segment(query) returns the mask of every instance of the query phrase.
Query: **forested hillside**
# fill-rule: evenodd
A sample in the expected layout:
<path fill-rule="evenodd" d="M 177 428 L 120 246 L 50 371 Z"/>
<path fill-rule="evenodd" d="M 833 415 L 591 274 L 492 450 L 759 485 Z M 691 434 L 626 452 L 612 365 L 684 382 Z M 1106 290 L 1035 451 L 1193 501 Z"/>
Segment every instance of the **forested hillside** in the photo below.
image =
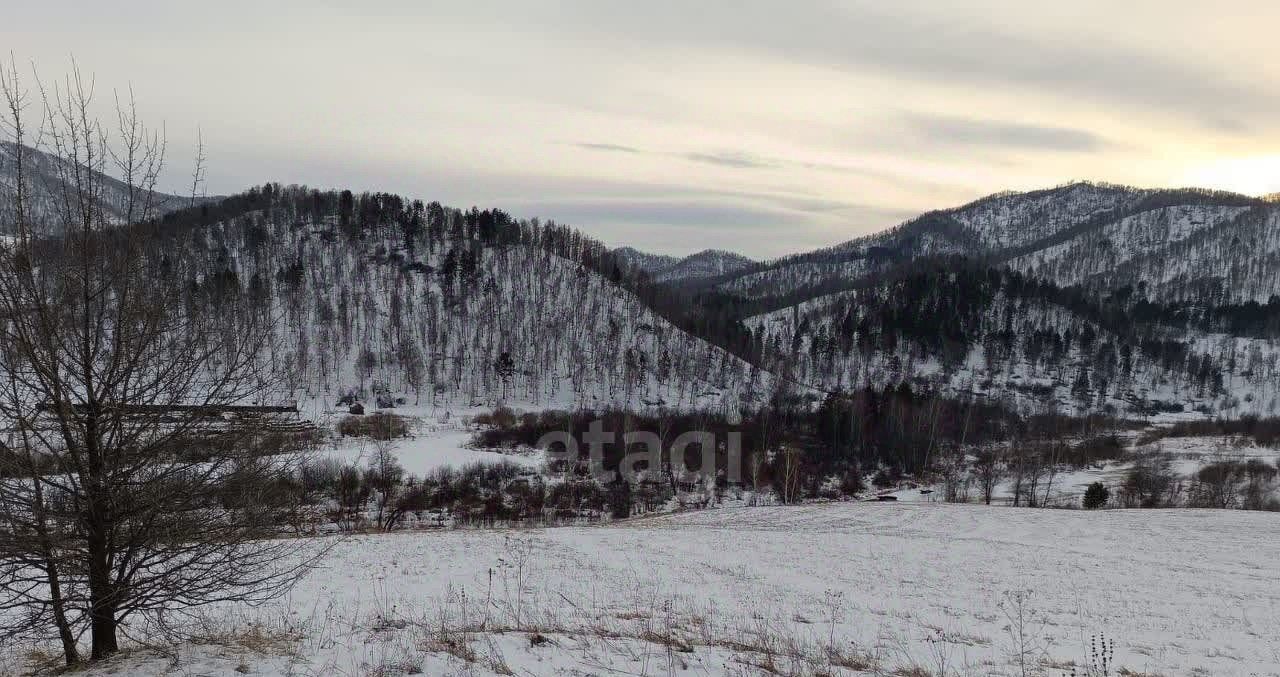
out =
<path fill-rule="evenodd" d="M 779 383 L 815 399 L 831 392 L 909 384 L 953 396 L 984 398 L 1021 411 L 1046 410 L 1142 415 L 1162 412 L 1275 413 L 1280 323 L 1280 204 L 1233 194 L 1198 190 L 1161 191 L 1082 183 L 1043 191 L 998 194 L 955 209 L 927 213 L 888 232 L 762 264 L 725 251 L 709 250 L 681 259 L 607 247 L 578 231 L 552 222 L 518 219 L 498 209 L 466 211 L 387 194 L 356 194 L 274 184 L 167 213 L 148 224 L 154 257 L 169 285 L 189 303 L 270 314 L 278 332 L 275 354 L 293 397 L 321 397 L 382 386 L 435 403 L 522 402 L 534 407 L 714 410 L 731 414 L 773 397 Z M 101 200 L 111 204 L 127 185 L 111 179 Z M 41 175 L 56 181 L 60 165 L 40 158 Z M 56 191 L 38 197 L 54 209 Z M 164 204 L 193 202 L 156 194 Z"/>
<path fill-rule="evenodd" d="M 1052 246 L 1011 259 L 1010 266 L 1064 284 L 1079 284 L 1098 291 L 1132 288 L 1139 297 L 1158 302 L 1183 302 L 1206 306 L 1255 302 L 1264 304 L 1280 294 L 1280 207 L 1271 204 L 1248 207 L 1216 205 L 1167 207 L 1133 215 Z"/>
<path fill-rule="evenodd" d="M 1145 280 L 1162 301 L 1178 297 L 1184 290 L 1216 286 L 1227 299 L 1266 301 L 1272 293 L 1280 293 L 1280 281 L 1270 276 L 1252 276 L 1275 256 L 1276 220 L 1280 206 L 1262 199 L 1229 193 L 1196 189 L 1150 190 L 1104 184 L 1076 183 L 1053 189 L 1023 193 L 1000 193 L 957 208 L 926 213 L 895 228 L 829 248 L 796 255 L 715 279 L 719 289 L 756 298 L 828 293 L 899 264 L 924 256 L 957 255 L 1012 265 L 1064 286 L 1081 283 L 1129 262 L 1146 262 L 1129 275 L 1099 280 L 1099 289 L 1122 279 L 1133 284 Z M 1233 242 L 1250 248 L 1239 262 L 1222 268 L 1173 266 L 1165 271 L 1156 265 L 1205 256 L 1226 264 Z M 1228 286 L 1246 276 L 1248 291 Z"/>
<path fill-rule="evenodd" d="M 623 247 L 612 251 L 623 266 L 631 271 L 645 273 L 651 281 L 662 283 L 686 283 L 733 273 L 752 265 L 753 261 L 736 253 L 720 250 L 706 250 L 681 258 L 645 253 L 630 247 Z"/>
<path fill-rule="evenodd" d="M 1171 409 L 1273 411 L 1280 380 L 1273 351 L 1255 341 L 1247 345 L 1219 345 L 1199 331 L 1174 332 L 1159 321 L 1169 310 L 1148 304 L 1140 317 L 1120 302 L 1099 303 L 1077 289 L 1068 289 L 1012 271 L 973 264 L 958 258 L 923 260 L 858 289 L 827 295 L 750 318 L 747 322 L 772 369 L 788 369 L 800 381 L 828 389 L 851 389 L 911 382 L 953 394 L 990 396 L 1022 410 L 1078 410 L 1145 415 Z"/>
<path fill-rule="evenodd" d="M 218 309 L 226 305 L 275 314 L 279 347 L 274 359 L 286 366 L 290 388 L 305 396 L 336 395 L 378 382 L 417 398 L 456 403 L 491 403 L 504 400 L 559 407 L 619 407 L 729 408 L 769 390 L 769 375 L 672 325 L 619 283 L 618 263 L 600 243 L 558 224 L 519 221 L 498 210 L 459 210 L 385 194 L 357 194 L 268 185 L 214 205 L 173 214 L 152 225 L 154 254 L 185 301 Z"/>
<path fill-rule="evenodd" d="M 1275 413 L 1276 357 L 1280 347 L 1280 205 L 1263 199 L 1208 190 L 1144 190 L 1106 184 L 1079 183 L 1042 191 L 997 194 L 954 209 L 927 213 L 884 233 L 750 267 L 709 280 L 680 285 L 701 290 L 699 298 L 720 308 L 733 303 L 750 334 L 746 352 L 766 367 L 826 391 L 911 382 L 957 394 L 996 398 L 1023 410 L 1047 408 L 1143 415 L 1166 410 L 1210 414 Z"/>

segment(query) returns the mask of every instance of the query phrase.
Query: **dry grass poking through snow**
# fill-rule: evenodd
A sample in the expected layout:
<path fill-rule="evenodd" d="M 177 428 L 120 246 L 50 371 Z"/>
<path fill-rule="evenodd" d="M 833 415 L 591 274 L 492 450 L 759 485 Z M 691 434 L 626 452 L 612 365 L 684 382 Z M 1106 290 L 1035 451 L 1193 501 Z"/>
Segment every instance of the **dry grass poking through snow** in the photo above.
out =
<path fill-rule="evenodd" d="M 209 634 L 204 646 L 182 645 L 177 661 L 137 657 L 122 674 L 237 675 L 236 668 L 267 675 L 745 675 L 1058 676 L 1102 674 L 1090 671 L 1090 642 L 1100 634 L 1116 640 L 1108 674 L 1220 677 L 1280 675 L 1280 521 L 1272 515 L 1234 511 L 1048 511 L 968 506 L 838 504 L 693 512 L 610 526 L 515 532 L 469 531 L 362 536 L 339 543 L 325 569 L 307 578 L 286 604 L 229 619 L 249 633 Z"/>

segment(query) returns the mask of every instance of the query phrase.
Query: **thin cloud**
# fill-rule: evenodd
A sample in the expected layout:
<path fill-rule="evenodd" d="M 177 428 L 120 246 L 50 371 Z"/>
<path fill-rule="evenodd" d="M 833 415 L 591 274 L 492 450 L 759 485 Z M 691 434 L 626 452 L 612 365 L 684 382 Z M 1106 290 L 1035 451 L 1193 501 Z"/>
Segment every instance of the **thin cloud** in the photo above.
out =
<path fill-rule="evenodd" d="M 634 154 L 639 154 L 645 152 L 637 148 L 620 144 L 606 143 L 581 142 L 574 145 L 589 150 L 621 153 Z"/>
<path fill-rule="evenodd" d="M 736 151 L 723 151 L 721 152 L 692 152 L 681 155 L 687 160 L 726 167 L 748 169 L 758 169 L 777 168 L 780 163 L 774 160 Z"/>
<path fill-rule="evenodd" d="M 1049 33 L 1031 34 L 1002 27 L 976 6 L 965 17 L 942 6 L 921 8 L 864 0 L 839 4 L 808 3 L 782 15 L 771 0 L 707 1 L 691 12 L 683 0 L 655 0 L 644 3 L 586 3 L 567 18 L 598 31 L 613 31 L 616 38 L 654 45 L 751 50 L 770 60 L 782 59 L 824 66 L 852 73 L 888 73 L 926 83 L 1016 88 L 1032 94 L 1051 92 L 1090 97 L 1101 105 L 1120 104 L 1181 115 L 1196 122 L 1209 123 L 1227 101 L 1240 117 L 1270 117 L 1280 104 L 1280 96 L 1256 73 L 1227 73 L 1203 60 L 1188 59 L 1186 50 L 1151 50 L 1122 41 L 1086 36 L 1065 37 Z"/>
<path fill-rule="evenodd" d="M 1112 143 L 1105 138 L 1089 131 L 1066 127 L 921 114 L 912 114 L 905 117 L 907 126 L 930 143 L 1073 152 L 1085 152 L 1102 150 L 1112 147 Z"/>
<path fill-rule="evenodd" d="M 526 3 L 513 0 L 429 3 L 388 0 L 375 13 L 345 3 L 257 3 L 258 25 L 279 25 L 307 6 L 309 30 L 282 41 L 268 29 L 246 31 L 221 15 L 196 22 L 179 2 L 158 11 L 145 0 L 121 0 L 108 8 L 86 5 L 88 20 L 69 27 L 51 3 L 21 3 L 9 48 L 56 78 L 70 44 L 108 87 L 134 83 L 149 119 L 181 122 L 170 141 L 175 167 L 190 163 L 191 130 L 199 123 L 211 145 L 209 192 L 230 193 L 266 179 L 365 190 L 402 192 L 455 205 L 525 203 L 522 213 L 575 222 L 614 242 L 672 236 L 692 249 L 729 246 L 756 255 L 843 241 L 921 211 L 959 204 L 998 190 L 1040 187 L 1079 177 L 1161 186 L 1221 161 L 1269 153 L 1280 146 L 1280 81 L 1272 67 L 1280 52 L 1267 28 L 1280 20 L 1280 4 L 1238 0 L 1221 7 L 1175 0 L 1152 12 L 1142 4 L 1086 0 L 1061 13 L 1016 0 L 975 0 L 971 3 L 886 3 L 875 0 L 821 0 L 779 10 L 774 0 Z M 318 82 L 354 80 L 394 96 L 336 97 Z M 92 29 L 125 16 L 146 18 L 124 44 L 116 32 Z M 612 220 L 605 208 L 575 207 L 592 199 L 629 201 Z M 273 78 L 280 67 L 304 61 L 307 77 Z M 190 63 L 201 63 L 201 78 L 183 77 Z M 458 60 L 479 38 L 487 47 Z M 413 81 L 433 83 L 429 88 L 398 86 Z M 775 230 L 748 227 L 768 220 Z"/>
<path fill-rule="evenodd" d="M 535 205 L 548 212 L 557 214 L 558 220 L 584 226 L 597 223 L 664 224 L 696 228 L 707 226 L 734 226 L 746 228 L 769 227 L 776 225 L 799 225 L 805 221 L 802 217 L 779 210 L 746 206 L 718 204 L 696 201 L 673 200 L 655 201 L 600 201 L 582 200 Z"/>

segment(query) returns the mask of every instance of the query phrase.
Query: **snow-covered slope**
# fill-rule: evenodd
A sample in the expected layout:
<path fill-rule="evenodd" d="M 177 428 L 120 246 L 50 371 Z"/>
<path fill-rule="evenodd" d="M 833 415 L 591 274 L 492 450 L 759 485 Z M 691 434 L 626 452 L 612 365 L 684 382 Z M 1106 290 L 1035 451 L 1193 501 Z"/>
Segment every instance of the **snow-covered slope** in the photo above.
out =
<path fill-rule="evenodd" d="M 621 247 L 613 250 L 614 255 L 626 266 L 652 274 L 671 267 L 681 260 L 677 257 L 643 252 L 632 247 Z"/>
<path fill-rule="evenodd" d="M 1009 266 L 1064 285 L 1078 284 L 1098 276 L 1105 276 L 1123 266 L 1142 259 L 1165 255 L 1173 248 L 1198 234 L 1233 223 L 1251 208 L 1236 206 L 1194 206 L 1185 205 L 1146 211 L 1114 221 L 1070 239 L 1012 259 Z"/>
<path fill-rule="evenodd" d="M 1264 303 L 1280 293 L 1280 207 L 1269 206 L 1178 209 L 1176 214 L 1169 211 L 1149 212 L 1110 225 L 1110 229 L 1124 234 L 1113 238 L 1105 234 L 1079 237 L 1055 247 L 1012 259 L 1010 265 L 1036 275 L 1101 291 L 1131 287 L 1142 297 L 1158 302 L 1209 305 L 1255 302 Z"/>
<path fill-rule="evenodd" d="M 326 561 L 282 603 L 253 609 L 228 609 L 203 616 L 198 637 L 171 656 L 140 650 L 82 674 L 295 675 L 299 674 L 558 675 L 695 675 L 822 674 L 843 677 L 940 674 L 1019 675 L 1015 655 L 1034 644 L 1035 666 L 1052 675 L 1086 672 L 1093 642 L 1115 642 L 1110 674 L 1235 677 L 1279 675 L 1275 638 L 1280 635 L 1280 521 L 1262 512 L 1204 510 L 1061 511 L 936 504 L 834 504 L 697 511 L 606 526 L 495 533 L 473 530 L 358 536 L 336 541 Z M 0 656 L 0 670 L 15 670 L 27 653 Z M 1009 630 L 1015 621 L 1027 628 L 1022 642 Z"/>
<path fill-rule="evenodd" d="M 1019 275 L 958 264 L 945 264 L 862 288 L 818 297 L 748 318 L 746 323 L 775 371 L 785 368 L 801 381 L 826 390 L 887 386 L 905 382 L 964 396 L 975 395 L 1003 401 L 1025 411 L 1044 409 L 1093 411 L 1108 410 L 1126 414 L 1147 415 L 1170 409 L 1189 412 L 1197 408 L 1218 413 L 1276 413 L 1276 401 L 1266 394 L 1280 388 L 1280 379 L 1265 363 L 1278 347 L 1273 342 L 1260 339 L 1240 345 L 1182 334 L 1158 335 L 1055 287 L 1038 284 Z"/>
<path fill-rule="evenodd" d="M 1181 289 L 1197 289 L 1209 278 L 1221 288 L 1231 277 L 1227 271 L 1186 270 L 1176 265 L 1198 255 L 1216 256 L 1221 247 L 1237 241 L 1256 248 L 1234 252 L 1237 262 L 1228 266 L 1234 272 L 1268 267 L 1278 238 L 1272 235 L 1280 206 L 1253 197 L 1203 190 L 1144 190 L 1106 184 L 1077 183 L 1034 192 L 997 194 L 960 207 L 924 214 L 891 230 L 814 252 L 788 257 L 720 282 L 720 289 L 754 298 L 793 295 L 808 290 L 825 293 L 922 256 L 957 255 L 1009 262 L 1016 267 L 1063 286 L 1091 281 L 1099 274 L 1139 258 L 1144 264 L 1120 279 L 1135 284 L 1144 281 L 1161 287 L 1167 297 L 1177 297 Z M 1252 295 L 1265 301 L 1268 293 L 1280 293 L 1280 279 L 1251 281 Z M 1231 298 L 1243 298 L 1251 294 L 1227 290 Z M 1114 278 L 1098 278 L 1109 284 Z"/>
<path fill-rule="evenodd" d="M 1029 245 L 1091 220 L 1127 211 L 1155 192 L 1100 184 L 1076 183 L 1064 187 L 1023 193 L 1008 193 L 991 196 L 952 211 L 951 215 L 972 233 L 984 249 L 996 251 Z"/>
<path fill-rule="evenodd" d="M 654 280 L 658 282 L 674 282 L 713 277 L 735 272 L 752 265 L 752 260 L 732 252 L 710 249 L 693 254 L 678 261 L 672 265 L 655 273 Z"/>
<path fill-rule="evenodd" d="M 29 213 L 38 224 L 47 224 L 51 228 L 61 227 L 63 221 L 57 216 L 70 206 L 64 201 L 73 193 L 64 191 L 64 182 L 73 175 L 72 164 L 36 149 L 25 146 L 21 149 L 25 174 L 23 178 L 31 204 Z M 107 172 L 97 173 L 103 190 L 99 197 L 106 221 L 120 223 L 129 220 L 128 206 L 132 200 L 136 213 L 131 216 L 137 219 L 155 217 L 193 205 L 193 199 L 156 192 L 148 193 L 137 187 L 131 189 L 129 185 L 113 177 Z M 19 147 L 12 142 L 0 141 L 0 191 L 6 196 L 13 194 L 18 176 L 16 169 Z M 0 198 L 0 232 L 7 232 L 13 221 L 13 215 L 2 211 L 12 208 L 13 200 Z M 210 198 L 200 197 L 195 202 L 207 202 Z M 105 161 L 100 168 L 108 169 Z"/>
<path fill-rule="evenodd" d="M 1122 383 L 1106 375 L 1117 356 L 1068 349 L 1051 358 L 1026 359 L 1017 354 L 1050 327 L 1061 338 L 1069 331 L 1078 337 L 1087 325 L 1098 337 L 1125 335 L 1120 343 L 1129 344 L 1136 389 L 1103 397 L 1095 404 L 1126 409 L 1122 402 L 1171 400 L 1185 407 L 1217 412 L 1274 411 L 1266 392 L 1280 384 L 1241 367 L 1236 352 L 1198 340 L 1201 336 L 1237 330 L 1265 355 L 1280 350 L 1280 299 L 1280 265 L 1280 205 L 1257 198 L 1205 190 L 1143 190 L 1103 184 L 1078 183 L 1042 191 L 997 194 L 954 209 L 927 213 L 887 232 L 757 266 L 716 280 L 718 291 L 744 300 L 745 321 L 765 355 L 782 357 L 769 368 L 791 370 L 816 387 L 853 387 L 899 380 L 941 384 L 953 392 L 975 392 L 1016 401 L 1032 390 L 1056 405 L 1082 399 L 1073 392 L 1080 373 L 1097 369 L 1112 388 Z M 960 296 L 939 305 L 912 308 L 906 301 L 887 311 L 896 295 L 893 284 L 938 264 L 1018 271 L 1026 282 L 1056 287 L 1053 308 L 1000 293 L 983 299 L 985 319 L 971 323 L 964 336 L 936 336 L 962 308 L 976 300 Z M 893 315 L 888 340 L 862 308 L 867 303 Z M 903 336 L 902 331 L 912 317 L 935 336 Z M 935 278 L 940 291 L 955 279 Z M 1111 318 L 1107 327 L 1098 325 L 1099 312 Z M 1202 387 L 1222 380 L 1223 390 Z"/>
<path fill-rule="evenodd" d="M 461 212 L 386 196 L 362 196 L 343 208 L 333 193 L 318 211 L 304 190 L 290 189 L 190 233 L 191 275 L 196 280 L 234 280 L 232 288 L 267 294 L 281 316 L 283 353 L 294 387 L 310 396 L 384 381 L 399 389 L 464 403 L 518 399 L 534 406 L 733 408 L 761 400 L 775 374 L 790 373 L 801 385 L 827 390 L 910 383 L 1009 402 L 1021 408 L 1149 414 L 1155 412 L 1270 413 L 1275 401 L 1264 392 L 1280 387 L 1273 374 L 1251 367 L 1225 343 L 1198 340 L 1221 330 L 1124 319 L 1125 306 L 1100 302 L 1112 285 L 1143 279 L 1152 298 L 1235 276 L 1242 294 L 1258 295 L 1279 272 L 1258 267 L 1269 248 L 1280 253 L 1280 229 L 1272 227 L 1274 205 L 1238 204 L 1243 198 L 1196 192 L 1140 191 L 1081 183 L 1052 191 L 997 196 L 945 213 L 928 214 L 891 232 L 828 251 L 760 267 L 730 253 L 711 251 L 673 262 L 626 249 L 609 252 L 579 234 L 517 222 L 498 212 Z M 618 265 L 644 268 L 656 283 L 725 279 L 718 289 L 762 300 L 743 316 L 750 364 L 711 344 L 720 337 L 689 335 L 655 312 L 616 273 Z M 1223 240 L 1243 234 L 1258 243 L 1242 261 Z M 1280 350 L 1264 335 L 1254 347 L 1268 355 Z M 1222 266 L 1196 265 L 1197 258 L 1222 261 Z"/>
<path fill-rule="evenodd" d="M 676 283 L 720 276 L 742 270 L 754 263 L 751 259 L 729 251 L 709 249 L 681 258 L 644 253 L 629 247 L 622 247 L 613 252 L 627 266 L 646 272 L 655 283 Z"/>
<path fill-rule="evenodd" d="M 463 212 L 386 196 L 313 195 L 305 189 L 278 188 L 238 200 L 244 203 L 212 224 L 168 227 L 169 240 L 156 243 L 155 252 L 174 272 L 175 297 L 216 307 L 225 304 L 273 313 L 278 338 L 277 355 L 291 387 L 302 398 L 368 388 L 376 381 L 424 400 L 466 404 L 517 401 L 540 407 L 721 408 L 728 412 L 765 391 L 771 376 L 667 322 L 631 292 L 588 266 L 604 249 L 577 233 L 516 222 L 500 212 Z"/>
<path fill-rule="evenodd" d="M 175 296 L 216 307 L 229 300 L 277 315 L 280 359 L 299 398 L 387 383 L 399 391 L 464 404 L 519 400 L 535 407 L 717 408 L 727 411 L 762 400 L 776 374 L 792 374 L 800 385 L 822 390 L 907 382 L 1034 407 L 1131 412 L 1271 413 L 1275 374 L 1246 363 L 1228 341 L 1200 341 L 1248 325 L 1251 352 L 1280 353 L 1265 316 L 1273 307 L 1217 313 L 1219 303 L 1266 299 L 1280 291 L 1280 206 L 1240 196 L 1202 191 L 1144 191 L 1104 185 L 1076 184 L 1048 191 L 997 195 L 950 211 L 929 213 L 887 233 L 763 265 L 725 251 L 707 251 L 679 260 L 604 246 L 564 226 L 518 221 L 499 211 L 460 211 L 383 194 L 357 196 L 274 186 L 175 216 L 160 225 L 153 255 L 174 274 Z M 1124 320 L 1137 300 L 1167 304 L 1145 307 L 1140 319 Z M 947 275 L 920 274 L 940 264 Z"/>

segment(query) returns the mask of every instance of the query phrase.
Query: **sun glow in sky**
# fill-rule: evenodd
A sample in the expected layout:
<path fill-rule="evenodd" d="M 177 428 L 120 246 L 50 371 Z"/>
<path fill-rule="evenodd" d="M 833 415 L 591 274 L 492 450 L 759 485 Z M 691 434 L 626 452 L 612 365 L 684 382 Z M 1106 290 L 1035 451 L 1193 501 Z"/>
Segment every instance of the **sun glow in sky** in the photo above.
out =
<path fill-rule="evenodd" d="M 1280 193 L 1280 154 L 1275 155 L 1226 159 L 1192 170 L 1185 176 L 1184 181 L 1187 185 L 1201 186 L 1233 191 L 1258 196 Z"/>
<path fill-rule="evenodd" d="M 168 126 L 175 189 L 184 183 L 198 125 L 208 146 L 210 192 L 227 193 L 266 181 L 397 192 L 460 206 L 481 205 L 573 224 L 609 242 L 674 254 L 715 246 L 765 258 L 828 245 L 886 228 L 922 211 L 956 205 L 996 191 L 1037 188 L 1083 179 L 1157 187 L 1198 183 L 1252 193 L 1276 191 L 1280 148 L 1280 4 L 1269 0 L 1147 0 L 1070 2 L 882 0 L 648 0 L 475 0 L 465 3 L 418 0 L 166 2 L 131 0 L 109 3 L 51 0 L 12 4 L 0 29 L 0 45 L 52 78 L 66 71 L 71 53 L 96 76 L 105 102 L 112 88 L 134 86 L 144 114 Z"/>

